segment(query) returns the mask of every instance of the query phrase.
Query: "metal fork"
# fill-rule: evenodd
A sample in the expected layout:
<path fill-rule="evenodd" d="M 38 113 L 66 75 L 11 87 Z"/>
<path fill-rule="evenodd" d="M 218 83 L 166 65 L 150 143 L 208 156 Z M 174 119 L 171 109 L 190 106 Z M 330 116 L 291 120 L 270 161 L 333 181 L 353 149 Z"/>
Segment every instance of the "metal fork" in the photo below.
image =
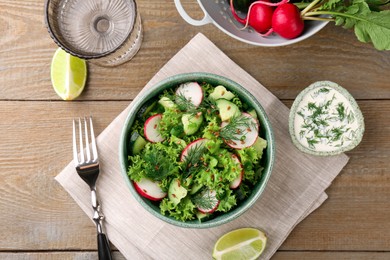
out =
<path fill-rule="evenodd" d="M 97 198 L 96 183 L 99 173 L 99 166 L 98 155 L 94 132 L 93 128 L 92 117 L 84 118 L 83 124 L 81 119 L 73 120 L 73 153 L 76 170 L 78 174 L 89 186 L 91 190 L 91 196 L 92 206 L 94 211 L 93 218 L 97 228 L 98 254 L 100 260 L 112 260 L 108 239 L 103 231 L 103 223 L 104 215 L 103 215 Z M 89 134 L 88 127 L 90 131 L 91 144 L 89 141 Z M 78 125 L 78 139 L 77 134 L 76 125 Z M 78 152 L 77 138 L 79 145 L 79 150 Z M 89 127 L 87 126 L 89 121 Z"/>

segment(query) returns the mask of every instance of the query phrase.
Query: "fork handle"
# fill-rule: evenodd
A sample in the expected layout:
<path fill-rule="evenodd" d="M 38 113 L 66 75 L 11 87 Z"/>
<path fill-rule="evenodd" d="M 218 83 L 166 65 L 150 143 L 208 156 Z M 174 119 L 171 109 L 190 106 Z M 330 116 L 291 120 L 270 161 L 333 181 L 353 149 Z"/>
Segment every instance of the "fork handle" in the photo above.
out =
<path fill-rule="evenodd" d="M 98 250 L 98 254 L 99 260 L 112 260 L 112 258 L 110 248 L 106 235 L 103 233 L 99 233 L 97 236 Z"/>
<path fill-rule="evenodd" d="M 92 187 L 91 190 L 91 198 L 93 210 L 94 210 L 94 214 L 93 219 L 96 224 L 97 230 L 97 237 L 98 255 L 98 259 L 101 260 L 112 260 L 109 242 L 103 230 L 102 223 L 104 216 L 101 211 L 101 210 L 97 196 L 96 187 Z"/>

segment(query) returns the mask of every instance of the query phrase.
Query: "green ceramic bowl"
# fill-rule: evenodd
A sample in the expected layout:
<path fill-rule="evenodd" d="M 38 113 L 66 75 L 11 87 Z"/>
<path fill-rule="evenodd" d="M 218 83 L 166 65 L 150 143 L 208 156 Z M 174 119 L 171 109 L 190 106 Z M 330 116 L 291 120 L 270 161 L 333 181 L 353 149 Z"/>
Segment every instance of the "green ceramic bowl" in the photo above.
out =
<path fill-rule="evenodd" d="M 221 76 L 207 73 L 189 73 L 187 74 L 181 74 L 170 77 L 158 83 L 150 88 L 143 94 L 142 98 L 137 98 L 130 110 L 123 127 L 120 139 L 119 154 L 122 174 L 125 181 L 135 199 L 148 211 L 156 217 L 168 223 L 178 226 L 188 228 L 209 228 L 224 224 L 238 217 L 251 207 L 261 195 L 265 188 L 273 167 L 275 155 L 274 140 L 272 128 L 268 118 L 264 110 L 257 100 L 244 88 L 233 81 Z M 253 191 L 247 199 L 241 202 L 233 209 L 226 213 L 218 215 L 214 218 L 200 222 L 197 220 L 183 222 L 161 214 L 157 203 L 149 200 L 139 195 L 135 189 L 132 182 L 127 175 L 127 170 L 129 166 L 127 158 L 128 154 L 127 148 L 131 127 L 136 118 L 136 114 L 139 110 L 147 101 L 156 97 L 165 89 L 174 88 L 180 84 L 191 81 L 207 82 L 215 86 L 220 85 L 225 86 L 228 90 L 233 91 L 245 102 L 256 110 L 260 123 L 260 136 L 268 141 L 268 145 L 263 154 L 261 164 L 264 168 L 261 179 L 254 187 Z"/>

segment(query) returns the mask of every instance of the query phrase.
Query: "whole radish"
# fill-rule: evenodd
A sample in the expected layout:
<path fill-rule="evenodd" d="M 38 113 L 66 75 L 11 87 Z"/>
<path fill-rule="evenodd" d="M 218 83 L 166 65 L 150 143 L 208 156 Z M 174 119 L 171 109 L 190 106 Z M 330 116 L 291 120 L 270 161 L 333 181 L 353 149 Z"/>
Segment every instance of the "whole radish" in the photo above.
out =
<path fill-rule="evenodd" d="M 237 21 L 245 25 L 249 25 L 250 26 L 256 31 L 260 33 L 265 33 L 269 31 L 271 29 L 272 25 L 273 8 L 272 7 L 260 2 L 254 2 L 250 7 L 248 11 L 248 14 L 246 18 L 240 18 L 235 11 L 232 1 L 231 2 L 231 10 L 233 15 Z"/>
<path fill-rule="evenodd" d="M 282 37 L 288 39 L 292 39 L 297 37 L 303 32 L 304 26 L 304 22 L 300 16 L 300 12 L 297 6 L 289 3 L 285 3 L 278 6 L 275 10 L 273 14 L 272 21 L 272 29 Z"/>

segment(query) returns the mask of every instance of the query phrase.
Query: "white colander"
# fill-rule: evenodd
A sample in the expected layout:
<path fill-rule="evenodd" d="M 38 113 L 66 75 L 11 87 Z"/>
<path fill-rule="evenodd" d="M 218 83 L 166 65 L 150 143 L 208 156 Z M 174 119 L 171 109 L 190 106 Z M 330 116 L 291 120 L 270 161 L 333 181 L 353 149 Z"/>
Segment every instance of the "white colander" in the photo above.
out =
<path fill-rule="evenodd" d="M 184 9 L 180 0 L 174 0 L 177 9 L 179 13 L 186 22 L 194 26 L 200 26 L 212 23 L 225 33 L 234 38 L 241 41 L 252 45 L 274 47 L 292 44 L 303 40 L 313 35 L 323 28 L 328 23 L 321 21 L 305 21 L 305 29 L 301 36 L 290 40 L 285 39 L 275 34 L 265 37 L 260 36 L 257 32 L 250 28 L 244 30 L 240 30 L 243 26 L 234 19 L 230 11 L 229 0 L 197 0 L 201 8 L 204 13 L 204 17 L 200 20 L 196 20 L 190 17 Z"/>

